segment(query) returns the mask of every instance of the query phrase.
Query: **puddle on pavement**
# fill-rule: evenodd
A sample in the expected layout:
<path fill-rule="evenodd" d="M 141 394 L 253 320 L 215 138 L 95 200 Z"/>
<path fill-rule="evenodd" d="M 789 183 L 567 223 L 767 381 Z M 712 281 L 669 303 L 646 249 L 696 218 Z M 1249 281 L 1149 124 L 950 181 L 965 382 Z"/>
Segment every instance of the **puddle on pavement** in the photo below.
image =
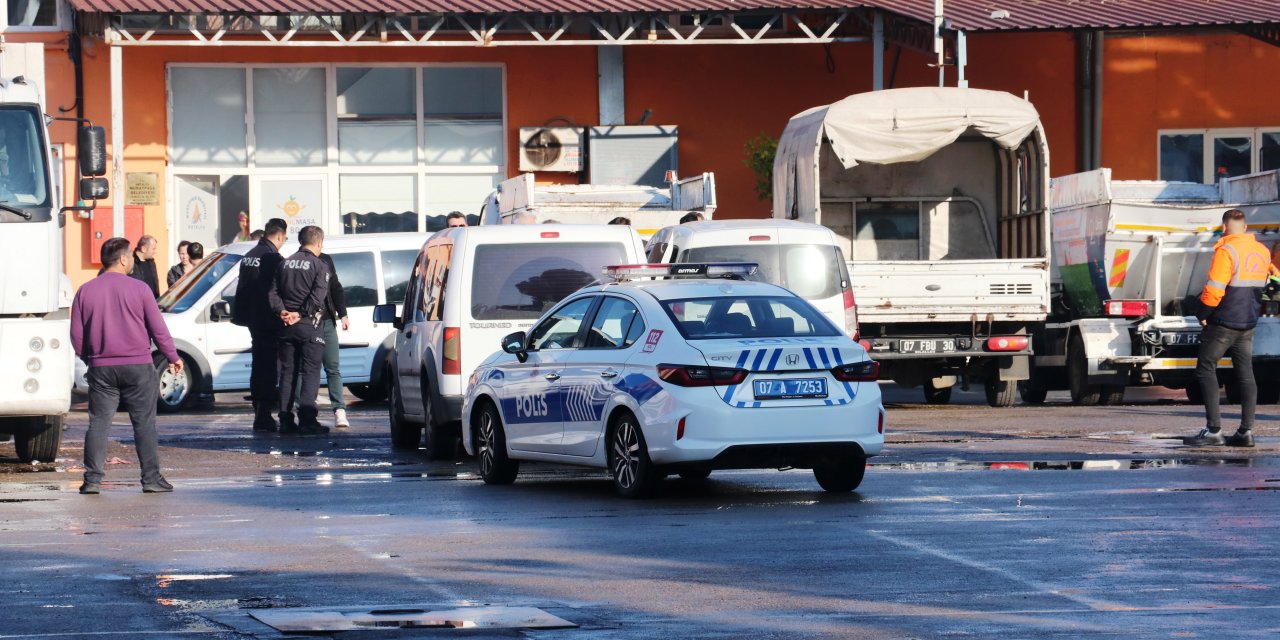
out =
<path fill-rule="evenodd" d="M 868 468 L 874 470 L 905 471 L 942 471 L 946 472 L 994 470 L 1035 471 L 1091 470 L 1104 471 L 1165 469 L 1196 466 L 1241 467 L 1278 466 L 1277 460 L 1268 458 L 1218 459 L 1192 459 L 1106 459 L 1084 460 L 1018 461 L 965 461 L 869 463 Z"/>
<path fill-rule="evenodd" d="M 560 629 L 577 628 L 576 624 L 537 608 L 529 607 L 483 606 L 443 607 L 418 606 L 359 608 L 353 607 L 331 608 L 278 609 L 257 611 L 250 614 L 261 622 L 285 633 L 308 633 L 388 629 Z"/>

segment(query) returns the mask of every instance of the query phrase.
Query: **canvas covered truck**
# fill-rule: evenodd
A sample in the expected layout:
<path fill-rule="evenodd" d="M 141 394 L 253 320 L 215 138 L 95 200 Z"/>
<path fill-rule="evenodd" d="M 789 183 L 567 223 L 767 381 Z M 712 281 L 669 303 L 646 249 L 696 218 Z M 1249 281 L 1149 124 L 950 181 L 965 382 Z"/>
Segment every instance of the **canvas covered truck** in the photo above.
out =
<path fill-rule="evenodd" d="M 1152 181 L 1113 181 L 1109 168 L 1055 178 L 1051 184 L 1054 298 L 1051 321 L 1034 338 L 1035 357 L 1032 377 L 1021 386 L 1024 402 L 1041 403 L 1049 390 L 1069 390 L 1073 403 L 1084 405 L 1121 403 L 1126 386 L 1155 385 L 1186 390 L 1189 401 L 1203 401 L 1194 376 L 1201 330 L 1196 316 L 1226 209 L 1239 208 L 1247 214 L 1249 231 L 1274 251 L 1280 239 L 1280 172 L 1274 171 L 1226 179 L 1218 185 Z M 1265 300 L 1254 340 L 1254 364 L 1261 403 L 1280 401 L 1280 302 Z M 1236 396 L 1229 358 L 1219 362 L 1229 398 Z"/>
<path fill-rule="evenodd" d="M 1049 312 L 1048 148 L 1037 110 L 1027 101 L 1003 92 L 953 88 L 907 88 L 861 94 L 798 114 L 789 121 L 780 140 L 773 173 L 773 216 L 826 225 L 841 238 L 855 293 L 863 344 L 882 367 L 882 377 L 910 387 L 922 387 L 929 403 L 947 403 L 954 385 L 981 381 L 991 406 L 1008 406 L 1014 402 L 1017 383 L 1030 375 L 1031 336 L 1043 326 Z"/>
<path fill-rule="evenodd" d="M 552 221 L 567 224 L 605 224 L 617 217 L 626 217 L 642 238 L 647 239 L 659 229 L 679 223 L 681 218 L 691 212 L 701 213 L 705 219 L 712 219 L 716 206 L 714 175 L 710 172 L 684 179 L 671 178 L 668 188 L 642 185 L 606 185 L 586 184 L 564 185 L 537 185 L 532 174 L 524 174 L 504 181 L 486 198 L 481 217 L 482 224 L 541 223 Z"/>
<path fill-rule="evenodd" d="M 63 273 L 63 227 L 67 209 L 90 210 L 93 206 L 62 207 L 57 189 L 43 101 L 43 46 L 39 44 L 0 44 L 0 253 L 7 262 L 0 275 L 0 439 L 12 437 L 18 457 L 23 461 L 53 462 L 58 452 L 65 415 L 70 407 L 75 358 L 70 340 L 69 310 L 72 298 L 70 282 Z M 105 138 L 100 128 L 81 129 L 79 144 L 81 172 L 98 177 L 105 174 Z M 87 178 L 81 182 L 81 199 L 88 200 L 106 196 L 106 181 L 100 178 Z"/>

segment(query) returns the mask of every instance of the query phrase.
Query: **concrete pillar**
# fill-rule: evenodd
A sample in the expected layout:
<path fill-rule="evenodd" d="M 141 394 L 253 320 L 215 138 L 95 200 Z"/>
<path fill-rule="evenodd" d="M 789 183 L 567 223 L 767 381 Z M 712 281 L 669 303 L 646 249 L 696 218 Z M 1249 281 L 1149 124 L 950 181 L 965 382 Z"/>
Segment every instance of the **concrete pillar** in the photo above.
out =
<path fill-rule="evenodd" d="M 599 125 L 625 125 L 625 104 L 624 45 L 602 45 L 597 47 L 598 67 Z"/>

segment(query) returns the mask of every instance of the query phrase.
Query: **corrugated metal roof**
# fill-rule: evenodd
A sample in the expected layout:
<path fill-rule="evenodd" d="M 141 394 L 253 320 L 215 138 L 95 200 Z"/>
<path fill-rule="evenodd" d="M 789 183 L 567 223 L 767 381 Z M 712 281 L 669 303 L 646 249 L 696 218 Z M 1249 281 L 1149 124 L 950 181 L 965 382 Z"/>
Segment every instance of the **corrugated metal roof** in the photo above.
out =
<path fill-rule="evenodd" d="M 70 0 L 71 6 L 80 11 L 110 13 L 210 13 L 240 11 L 255 13 L 294 12 L 345 13 L 581 13 L 736 11 L 763 9 L 835 9 L 880 8 L 932 24 L 934 0 L 469 0 Z M 1164 27 L 1270 23 L 1280 23 L 1280 0 L 945 0 L 944 15 L 956 28 L 973 31 Z"/>

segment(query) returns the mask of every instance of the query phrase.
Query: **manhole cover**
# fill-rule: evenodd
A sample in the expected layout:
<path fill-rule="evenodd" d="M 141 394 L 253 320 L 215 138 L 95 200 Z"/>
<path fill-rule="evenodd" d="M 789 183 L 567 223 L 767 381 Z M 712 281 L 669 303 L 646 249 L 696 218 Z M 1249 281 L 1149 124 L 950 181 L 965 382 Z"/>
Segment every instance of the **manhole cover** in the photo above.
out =
<path fill-rule="evenodd" d="M 577 625 L 537 608 L 496 606 L 441 608 L 425 606 L 390 607 L 365 608 L 359 607 L 278 609 L 254 611 L 249 615 L 283 633 L 301 633 L 363 630 L 384 628 L 531 629 L 553 629 L 576 628 Z"/>

